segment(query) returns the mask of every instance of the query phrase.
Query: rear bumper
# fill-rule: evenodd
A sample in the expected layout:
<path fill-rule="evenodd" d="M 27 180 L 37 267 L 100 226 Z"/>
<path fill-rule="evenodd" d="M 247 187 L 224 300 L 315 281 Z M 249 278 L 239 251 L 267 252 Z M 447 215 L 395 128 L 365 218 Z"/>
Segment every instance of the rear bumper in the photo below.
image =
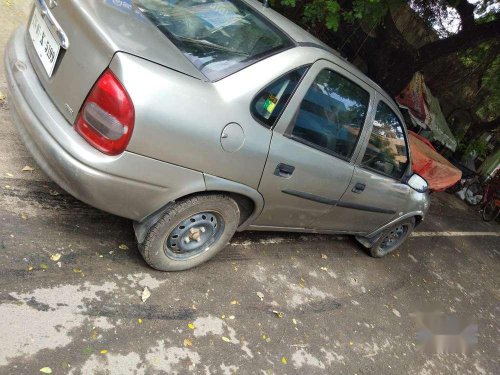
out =
<path fill-rule="evenodd" d="M 9 100 L 11 115 L 22 139 L 29 151 L 46 174 L 67 192 L 90 205 L 116 215 L 140 221 L 169 202 L 189 193 L 206 190 L 202 173 L 191 170 L 128 152 L 112 157 L 100 153 L 89 145 L 73 130 L 72 126 L 62 115 L 49 98 L 33 69 L 26 51 L 24 28 L 20 28 L 12 36 L 5 50 L 5 65 L 7 81 L 10 93 Z"/>

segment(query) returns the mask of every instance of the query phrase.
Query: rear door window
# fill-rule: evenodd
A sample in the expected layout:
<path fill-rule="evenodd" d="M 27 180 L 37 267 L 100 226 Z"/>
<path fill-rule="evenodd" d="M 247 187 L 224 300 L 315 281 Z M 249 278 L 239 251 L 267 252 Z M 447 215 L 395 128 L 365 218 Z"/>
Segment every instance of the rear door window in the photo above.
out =
<path fill-rule="evenodd" d="M 352 81 L 331 70 L 326 69 L 320 72 L 306 94 L 300 106 L 292 133 L 294 139 L 346 160 L 351 158 L 360 135 L 367 113 L 370 97 L 369 93 Z"/>
<path fill-rule="evenodd" d="M 396 179 L 400 179 L 405 172 L 409 161 L 407 143 L 405 138 L 403 125 L 396 114 L 383 102 L 379 102 L 376 113 L 368 145 L 362 160 L 362 166 Z"/>
<path fill-rule="evenodd" d="M 141 12 L 163 33 L 170 38 L 191 62 L 208 78 L 213 81 L 220 79 L 249 65 L 256 61 L 294 46 L 292 40 L 252 8 L 240 0 L 134 0 Z"/>
<path fill-rule="evenodd" d="M 287 74 L 273 82 L 259 93 L 252 102 L 252 112 L 259 122 L 268 127 L 272 127 L 276 122 L 290 99 L 308 68 L 309 67 L 302 67 Z"/>

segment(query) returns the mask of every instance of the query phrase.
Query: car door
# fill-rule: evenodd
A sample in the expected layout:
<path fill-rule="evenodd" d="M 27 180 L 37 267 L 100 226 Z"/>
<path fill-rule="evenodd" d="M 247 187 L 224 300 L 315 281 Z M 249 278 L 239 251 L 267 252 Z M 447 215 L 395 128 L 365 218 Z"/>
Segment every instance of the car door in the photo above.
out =
<path fill-rule="evenodd" d="M 370 133 L 363 143 L 363 150 L 359 155 L 355 165 L 353 177 L 346 192 L 336 206 L 326 216 L 342 217 L 335 229 L 341 231 L 368 233 L 382 226 L 403 213 L 411 188 L 402 181 L 410 165 L 410 159 L 407 138 L 403 124 L 394 106 L 384 99 L 381 95 L 376 94 L 375 116 L 369 127 Z M 326 219 L 314 222 L 317 227 L 321 227 Z"/>
<path fill-rule="evenodd" d="M 368 113 L 372 89 L 347 71 L 329 61 L 319 60 L 308 71 L 274 129 L 268 157 L 259 186 L 259 192 L 264 196 L 265 206 L 259 218 L 254 222 L 253 227 L 273 229 L 286 228 L 310 228 L 313 221 L 327 212 L 338 202 L 348 187 L 354 171 L 354 156 L 359 147 L 358 141 Z"/>

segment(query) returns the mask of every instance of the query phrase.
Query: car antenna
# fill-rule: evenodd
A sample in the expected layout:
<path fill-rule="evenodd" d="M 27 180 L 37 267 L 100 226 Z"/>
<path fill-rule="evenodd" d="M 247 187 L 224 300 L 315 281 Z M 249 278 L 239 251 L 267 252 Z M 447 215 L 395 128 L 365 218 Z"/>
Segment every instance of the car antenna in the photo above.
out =
<path fill-rule="evenodd" d="M 263 0 L 263 5 L 265 8 L 269 8 L 270 7 L 269 4 L 269 0 Z"/>

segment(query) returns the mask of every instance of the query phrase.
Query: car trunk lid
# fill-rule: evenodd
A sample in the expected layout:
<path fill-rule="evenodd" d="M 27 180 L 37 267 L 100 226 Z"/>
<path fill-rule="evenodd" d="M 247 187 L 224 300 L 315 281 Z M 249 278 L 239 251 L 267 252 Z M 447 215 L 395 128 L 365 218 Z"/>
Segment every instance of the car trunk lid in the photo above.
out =
<path fill-rule="evenodd" d="M 173 43 L 160 32 L 133 6 L 131 1 L 66 0 L 57 3 L 46 0 L 37 0 L 34 9 L 38 11 L 53 37 L 60 45 L 64 44 L 60 33 L 65 35 L 69 44 L 66 48 L 61 47 L 50 77 L 40 58 L 30 34 L 31 18 L 26 35 L 26 43 L 31 62 L 41 82 L 49 96 L 70 123 L 74 123 L 81 106 L 96 81 L 108 66 L 116 52 L 125 52 L 149 60 L 198 79 L 205 78 L 184 55 L 177 49 Z M 51 17 L 56 24 L 52 25 L 49 19 Z"/>

